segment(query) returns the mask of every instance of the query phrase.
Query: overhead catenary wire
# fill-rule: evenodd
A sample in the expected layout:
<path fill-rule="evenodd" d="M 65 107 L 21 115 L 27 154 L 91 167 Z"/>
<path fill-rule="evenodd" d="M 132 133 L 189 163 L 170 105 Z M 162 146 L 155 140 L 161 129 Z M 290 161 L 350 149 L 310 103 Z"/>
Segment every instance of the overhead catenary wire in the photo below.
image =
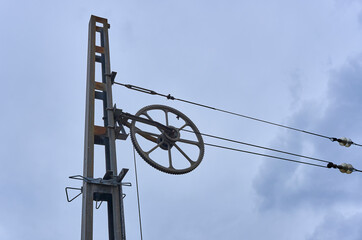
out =
<path fill-rule="evenodd" d="M 331 168 L 335 168 L 339 169 L 342 173 L 351 173 L 354 171 L 358 172 L 362 172 L 361 170 L 356 169 L 351 166 L 353 165 L 348 164 L 349 166 L 346 167 L 347 164 L 346 164 L 338 165 L 331 162 L 330 162 L 326 165 L 317 164 L 298 160 L 287 158 L 276 156 L 261 153 L 243 150 L 241 149 L 224 146 L 215 144 L 207 143 L 203 143 L 207 146 L 224 149 L 234 151 L 250 154 L 265 157 L 271 158 L 279 160 L 292 162 L 295 163 L 307 165 L 317 167 L 330 169 Z"/>
<path fill-rule="evenodd" d="M 339 142 L 343 146 L 347 146 L 354 145 L 362 147 L 362 144 L 355 143 L 349 139 L 332 137 L 317 133 L 285 125 L 269 121 L 254 117 L 234 112 L 222 109 L 199 103 L 175 97 L 170 94 L 167 95 L 156 92 L 156 91 L 133 85 L 116 82 L 113 83 L 133 90 L 148 94 L 160 96 L 164 97 L 170 100 L 174 100 L 190 104 L 209 109 L 236 116 L 256 121 L 271 125 L 303 133 L 323 138 L 331 140 L 333 142 Z"/>
<path fill-rule="evenodd" d="M 253 144 L 240 141 L 222 137 L 204 133 L 198 133 L 200 134 L 203 136 L 204 136 L 221 140 L 239 144 L 253 147 L 262 149 L 276 152 L 280 153 L 294 156 L 298 157 L 312 160 L 327 163 L 331 162 L 329 161 L 318 158 L 311 157 L 299 154 L 297 154 L 281 150 L 275 149 Z M 182 131 L 184 131 L 192 133 L 192 131 L 186 129 L 182 129 Z"/>
<path fill-rule="evenodd" d="M 244 150 L 235 148 L 228 147 L 220 145 L 212 144 L 208 143 L 204 143 L 205 145 L 218 148 L 240 152 L 261 156 L 265 157 L 272 158 L 280 160 L 292 162 L 302 164 L 304 164 L 317 167 L 327 168 L 327 166 L 323 165 L 306 162 L 302 161 L 285 158 L 271 155 L 265 154 L 249 151 Z"/>
<path fill-rule="evenodd" d="M 354 171 L 358 172 L 362 172 L 362 171 L 354 168 L 350 164 L 346 168 L 347 164 L 338 165 L 333 163 L 333 162 L 321 159 L 293 153 L 276 149 L 265 147 L 258 145 L 253 144 L 239 141 L 235 140 L 214 135 L 203 133 L 197 132 L 195 133 L 200 135 L 221 140 L 239 144 L 253 147 L 285 154 L 302 158 L 308 159 L 325 163 L 328 165 L 323 165 L 292 159 L 260 153 L 230 147 L 224 146 L 208 143 L 204 143 L 205 145 L 218 148 L 240 152 L 261 156 L 287 161 L 308 165 L 313 166 L 327 168 L 336 168 L 342 170 L 343 173 L 349 172 L 350 173 Z M 182 131 L 192 133 L 194 132 L 186 129 L 182 129 Z"/>

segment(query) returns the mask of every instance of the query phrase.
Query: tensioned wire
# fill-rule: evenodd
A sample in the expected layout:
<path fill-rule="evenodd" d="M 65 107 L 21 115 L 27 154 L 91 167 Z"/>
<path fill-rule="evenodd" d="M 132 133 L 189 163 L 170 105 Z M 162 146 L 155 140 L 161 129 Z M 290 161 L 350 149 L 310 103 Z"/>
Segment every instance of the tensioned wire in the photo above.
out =
<path fill-rule="evenodd" d="M 183 131 L 191 133 L 200 134 L 200 135 L 221 140 L 239 144 L 248 146 L 262 149 L 276 152 L 289 155 L 312 160 L 320 162 L 327 163 L 327 165 L 316 164 L 299 160 L 276 156 L 266 154 L 255 152 L 245 150 L 236 148 L 214 144 L 208 143 L 204 143 L 204 145 L 213 147 L 218 148 L 250 154 L 255 155 L 286 161 L 302 164 L 318 167 L 327 168 L 334 168 L 343 169 L 344 167 L 340 165 L 334 164 L 333 162 L 318 158 L 311 157 L 303 155 L 280 150 L 244 142 L 231 139 L 213 135 L 204 133 L 196 132 L 194 132 L 190 130 L 184 129 L 180 129 Z M 360 172 L 362 172 L 362 171 L 357 169 L 353 168 L 353 171 Z"/>
<path fill-rule="evenodd" d="M 327 163 L 331 162 L 329 161 L 317 158 L 307 156 L 293 153 L 276 149 L 266 147 L 249 143 L 244 142 L 231 139 L 213 135 L 204 133 L 195 133 L 203 136 L 204 136 L 221 140 L 235 143 L 253 147 L 262 149 L 290 155 L 294 156 L 308 159 L 321 162 Z M 193 133 L 194 133 L 193 131 L 185 129 L 182 129 L 182 131 Z M 206 144 L 205 142 L 205 145 L 209 145 L 211 146 L 213 144 Z M 220 147 L 222 146 L 217 146 Z"/>
<path fill-rule="evenodd" d="M 140 234 L 141 240 L 143 240 L 142 222 L 141 217 L 140 200 L 139 194 L 138 179 L 137 167 L 136 163 L 136 159 L 135 148 L 133 147 L 134 166 L 135 168 L 135 176 L 136 186 L 137 196 L 138 210 L 139 224 L 140 230 Z"/>
<path fill-rule="evenodd" d="M 179 98 L 177 98 L 169 94 L 168 95 L 164 94 L 158 93 L 155 91 L 137 86 L 136 86 L 129 84 L 125 84 L 117 82 L 114 82 L 114 84 L 120 85 L 132 90 L 133 90 L 152 95 L 162 96 L 170 100 L 174 100 L 190 104 L 209 109 L 217 111 L 236 116 L 252 120 L 279 127 L 287 129 L 292 130 L 311 135 L 331 140 L 332 142 L 336 141 L 340 142 L 340 139 L 333 137 L 331 137 L 317 133 L 297 128 L 292 127 L 285 125 L 269 121 L 254 117 L 222 109 L 206 105 L 191 101 Z M 362 145 L 357 143 L 351 142 L 352 145 L 354 145 L 362 147 Z"/>
<path fill-rule="evenodd" d="M 223 146 L 214 144 L 204 143 L 204 144 L 208 146 L 220 148 L 228 150 L 236 151 L 250 154 L 255 155 L 272 158 L 280 160 L 292 162 L 302 164 L 318 167 L 327 168 L 327 166 L 323 165 L 317 164 L 301 161 L 291 159 L 265 154 L 239 149 Z"/>
<path fill-rule="evenodd" d="M 218 148 L 234 151 L 256 155 L 265 157 L 272 158 L 279 160 L 287 161 L 296 163 L 301 164 L 308 165 L 316 167 L 327 168 L 334 168 L 343 169 L 344 167 L 340 165 L 337 165 L 332 162 L 328 162 L 328 164 L 326 165 L 315 164 L 313 163 L 296 160 L 292 159 L 275 156 L 271 155 L 265 154 L 249 151 L 244 150 L 240 149 L 223 146 L 214 144 L 206 143 L 204 143 L 205 145 Z M 353 171 L 360 172 L 362 172 L 362 171 L 357 169 L 353 168 Z"/>

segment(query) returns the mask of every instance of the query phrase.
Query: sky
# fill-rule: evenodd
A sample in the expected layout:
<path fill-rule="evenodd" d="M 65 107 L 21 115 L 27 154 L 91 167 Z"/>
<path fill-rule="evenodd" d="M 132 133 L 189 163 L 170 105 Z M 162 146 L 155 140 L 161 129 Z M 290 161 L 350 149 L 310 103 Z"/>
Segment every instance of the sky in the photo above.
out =
<path fill-rule="evenodd" d="M 2 28 L 0 42 L 2 53 L 0 73 L 3 90 L 0 103 L 2 114 L 1 122 L 0 173 L 0 240 L 21 239 L 80 239 L 81 213 L 81 197 L 68 204 L 64 190 L 66 186 L 80 187 L 82 182 L 67 178 L 83 172 L 86 72 L 87 62 L 88 24 L 91 14 L 106 18 L 111 26 L 109 30 L 112 71 L 118 72 L 116 81 L 136 85 L 180 98 L 333 137 L 350 137 L 354 142 L 362 143 L 360 132 L 362 125 L 362 77 L 362 2 L 357 0 L 286 1 L 245 1 L 162 1 L 40 1 L 1 0 L 0 17 Z M 362 194 L 359 190 L 362 183 L 362 174 L 355 172 L 347 176 L 334 169 L 319 168 L 205 146 L 205 155 L 200 165 L 190 173 L 175 176 L 158 171 L 147 164 L 140 156 L 136 155 L 140 195 L 143 239 L 178 240 L 222 239 L 262 239 L 297 240 L 342 239 L 351 240 L 362 239 Z M 361 158 L 362 148 L 354 146 L 346 148 L 325 139 L 292 131 L 170 100 L 135 92 L 119 86 L 113 86 L 113 97 L 117 107 L 134 114 L 144 106 L 156 104 L 167 105 L 180 111 L 190 118 L 201 132 L 323 159 L 339 164 L 346 162 L 362 170 Z M 132 182 L 132 187 L 124 187 L 124 199 L 127 239 L 140 239 L 132 141 L 117 141 L 118 169 L 127 168 L 131 169 L 123 181 Z M 106 208 L 103 204 L 99 210 L 94 210 L 94 239 L 108 239 Z M 104 176 L 104 154 L 101 148 L 95 147 L 95 178 Z M 270 154 L 269 152 L 205 138 L 205 142 Z"/>

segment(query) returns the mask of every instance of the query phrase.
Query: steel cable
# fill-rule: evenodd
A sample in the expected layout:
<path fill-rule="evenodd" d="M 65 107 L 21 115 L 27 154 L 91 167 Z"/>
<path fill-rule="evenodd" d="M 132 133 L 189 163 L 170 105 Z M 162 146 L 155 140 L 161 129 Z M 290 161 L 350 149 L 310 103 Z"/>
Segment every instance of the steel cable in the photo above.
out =
<path fill-rule="evenodd" d="M 135 170 L 135 174 L 136 188 L 137 194 L 138 210 L 139 222 L 140 230 L 140 234 L 141 240 L 143 240 L 143 236 L 142 225 L 141 217 L 140 202 L 139 194 L 138 179 L 137 169 L 136 160 L 135 148 L 133 147 L 134 164 Z"/>
<path fill-rule="evenodd" d="M 260 122 L 267 124 L 276 126 L 287 129 L 292 130 L 311 135 L 323 138 L 328 139 L 334 142 L 334 141 L 341 142 L 341 140 L 337 138 L 328 136 L 313 132 L 300 129 L 277 123 L 246 115 L 234 112 L 221 109 L 187 100 L 183 99 L 177 98 L 169 94 L 168 95 L 159 93 L 155 91 L 148 89 L 136 86 L 129 84 L 125 84 L 117 82 L 114 82 L 114 84 L 120 85 L 132 90 L 133 90 L 152 95 L 162 96 L 170 100 L 174 100 L 190 104 L 209 109 L 240 117 Z M 362 147 L 362 144 L 358 144 L 353 142 L 350 144 Z"/>
<path fill-rule="evenodd" d="M 313 163 L 296 160 L 292 159 L 275 156 L 271 155 L 265 154 L 249 151 L 244 150 L 240 149 L 223 146 L 214 144 L 207 143 L 203 143 L 207 146 L 209 146 L 223 149 L 240 152 L 246 153 L 254 155 L 261 156 L 265 157 L 272 158 L 279 160 L 287 161 L 302 164 L 317 167 L 326 168 L 330 169 L 331 168 L 336 168 L 341 170 L 341 169 L 354 171 L 355 172 L 362 172 L 362 171 L 354 168 L 349 169 L 345 167 L 344 168 L 342 163 L 342 165 L 337 165 L 331 162 L 327 162 L 329 163 L 326 165 L 315 164 Z"/>
<path fill-rule="evenodd" d="M 327 166 L 306 162 L 290 159 L 276 156 L 265 154 L 254 152 L 244 150 L 240 149 L 233 148 L 219 145 L 207 143 L 203 143 L 208 146 L 220 148 L 229 150 L 241 152 L 255 155 L 272 158 L 280 160 L 288 161 L 297 163 L 309 165 L 318 167 L 327 168 Z"/>
<path fill-rule="evenodd" d="M 203 136 L 204 136 L 221 140 L 235 143 L 249 146 L 262 149 L 276 152 L 284 154 L 286 154 L 294 156 L 308 159 L 321 162 L 328 163 L 331 161 L 328 161 L 321 159 L 307 156 L 293 153 L 276 149 L 265 147 L 258 145 L 253 144 L 239 141 L 222 137 L 217 136 L 204 133 L 198 133 L 200 134 Z M 192 131 L 186 129 L 182 129 L 182 131 L 193 133 Z"/>

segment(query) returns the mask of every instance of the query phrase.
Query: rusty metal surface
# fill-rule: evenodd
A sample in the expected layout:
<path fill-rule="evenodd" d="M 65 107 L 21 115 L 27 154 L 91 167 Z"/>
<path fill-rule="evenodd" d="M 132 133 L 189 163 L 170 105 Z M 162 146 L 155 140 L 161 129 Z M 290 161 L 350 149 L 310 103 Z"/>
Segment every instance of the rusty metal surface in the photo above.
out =
<path fill-rule="evenodd" d="M 95 125 L 94 128 L 94 135 L 106 135 L 107 133 L 107 129 L 106 127 L 98 126 Z"/>
<path fill-rule="evenodd" d="M 103 91 L 106 91 L 106 87 L 104 83 L 99 82 L 95 82 L 95 89 Z"/>
<path fill-rule="evenodd" d="M 104 53 L 104 48 L 99 46 L 95 46 L 95 52 L 100 53 Z"/>

